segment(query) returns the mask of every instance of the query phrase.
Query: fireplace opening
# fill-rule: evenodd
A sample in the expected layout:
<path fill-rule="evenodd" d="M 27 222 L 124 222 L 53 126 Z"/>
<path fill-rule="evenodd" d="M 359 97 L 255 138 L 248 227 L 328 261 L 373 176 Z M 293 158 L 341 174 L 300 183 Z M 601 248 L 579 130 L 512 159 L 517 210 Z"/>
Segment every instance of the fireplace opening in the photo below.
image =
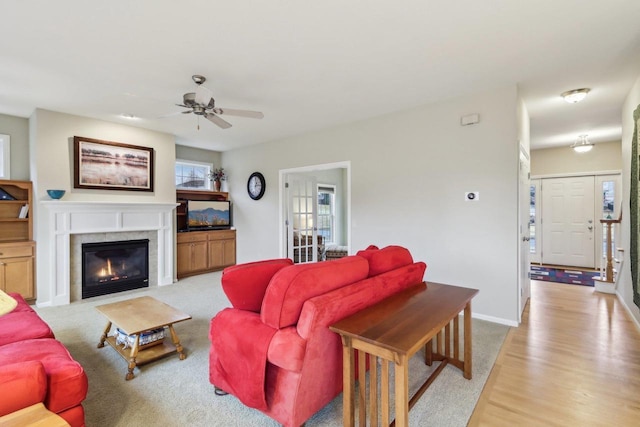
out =
<path fill-rule="evenodd" d="M 148 255 L 149 239 L 91 243 L 82 243 L 82 299 L 140 288 L 149 287 L 149 262 Z"/>

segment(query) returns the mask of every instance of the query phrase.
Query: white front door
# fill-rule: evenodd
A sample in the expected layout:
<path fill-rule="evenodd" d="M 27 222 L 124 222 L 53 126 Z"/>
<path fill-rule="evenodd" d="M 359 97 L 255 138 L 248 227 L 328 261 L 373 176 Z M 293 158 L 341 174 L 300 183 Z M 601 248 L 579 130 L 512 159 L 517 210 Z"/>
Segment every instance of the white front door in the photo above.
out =
<path fill-rule="evenodd" d="M 542 179 L 542 217 L 543 221 L 542 262 L 546 264 L 581 267 L 594 268 L 595 264 L 594 222 L 595 218 L 594 207 L 594 176 L 585 176 L 583 177 L 556 178 Z"/>

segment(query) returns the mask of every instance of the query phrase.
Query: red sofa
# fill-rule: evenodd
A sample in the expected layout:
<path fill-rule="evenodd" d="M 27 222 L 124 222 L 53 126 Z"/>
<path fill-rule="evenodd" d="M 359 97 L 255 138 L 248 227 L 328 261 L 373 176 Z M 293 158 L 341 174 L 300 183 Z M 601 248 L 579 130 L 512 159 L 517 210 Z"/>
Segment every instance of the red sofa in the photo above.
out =
<path fill-rule="evenodd" d="M 340 337 L 329 330 L 328 326 L 389 296 L 423 281 L 426 263 L 414 262 L 408 250 L 398 246 L 390 246 L 379 250 L 374 247 L 334 261 L 291 265 L 291 260 L 281 259 L 239 265 L 223 270 L 222 282 L 223 288 L 233 307 L 223 309 L 210 322 L 210 381 L 216 388 L 232 394 L 249 407 L 256 408 L 287 427 L 299 426 L 338 395 L 342 390 L 342 350 Z"/>
<path fill-rule="evenodd" d="M 63 418 L 73 427 L 81 427 L 85 425 L 84 411 L 81 403 L 85 399 L 88 389 L 87 377 L 81 365 L 73 359 L 66 348 L 57 340 L 49 327 L 18 293 L 9 294 L 19 302 L 14 310 L 0 317 L 0 397 L 0 416 L 2 416 L 37 403 L 42 402 L 51 411 L 56 413 Z"/>

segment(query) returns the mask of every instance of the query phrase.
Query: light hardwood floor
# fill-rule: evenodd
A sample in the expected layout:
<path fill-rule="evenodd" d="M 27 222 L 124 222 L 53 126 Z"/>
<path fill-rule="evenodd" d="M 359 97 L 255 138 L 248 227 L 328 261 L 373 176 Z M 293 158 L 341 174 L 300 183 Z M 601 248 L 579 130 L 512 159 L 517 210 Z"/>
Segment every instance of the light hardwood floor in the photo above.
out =
<path fill-rule="evenodd" d="M 520 326 L 510 330 L 468 425 L 473 426 L 640 426 L 640 333 L 623 306 L 614 295 L 596 293 L 591 287 L 532 281 L 532 295 Z"/>

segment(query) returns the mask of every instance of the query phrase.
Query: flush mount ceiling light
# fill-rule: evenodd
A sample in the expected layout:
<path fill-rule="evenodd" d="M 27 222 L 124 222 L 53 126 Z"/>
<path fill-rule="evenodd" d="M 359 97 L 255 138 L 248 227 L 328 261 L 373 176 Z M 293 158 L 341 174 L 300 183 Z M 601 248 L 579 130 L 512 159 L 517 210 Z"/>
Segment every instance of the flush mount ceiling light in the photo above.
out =
<path fill-rule="evenodd" d="M 588 141 L 588 135 L 580 135 L 574 144 L 571 145 L 571 149 L 572 147 L 576 152 L 580 153 L 584 153 L 590 151 L 593 147 L 594 144 Z"/>
<path fill-rule="evenodd" d="M 135 115 L 127 113 L 123 113 L 122 115 L 121 113 L 121 117 L 132 120 L 138 118 Z"/>
<path fill-rule="evenodd" d="M 577 103 L 583 100 L 591 90 L 588 88 L 579 88 L 581 89 L 576 89 L 564 92 L 561 95 L 567 103 Z"/>

